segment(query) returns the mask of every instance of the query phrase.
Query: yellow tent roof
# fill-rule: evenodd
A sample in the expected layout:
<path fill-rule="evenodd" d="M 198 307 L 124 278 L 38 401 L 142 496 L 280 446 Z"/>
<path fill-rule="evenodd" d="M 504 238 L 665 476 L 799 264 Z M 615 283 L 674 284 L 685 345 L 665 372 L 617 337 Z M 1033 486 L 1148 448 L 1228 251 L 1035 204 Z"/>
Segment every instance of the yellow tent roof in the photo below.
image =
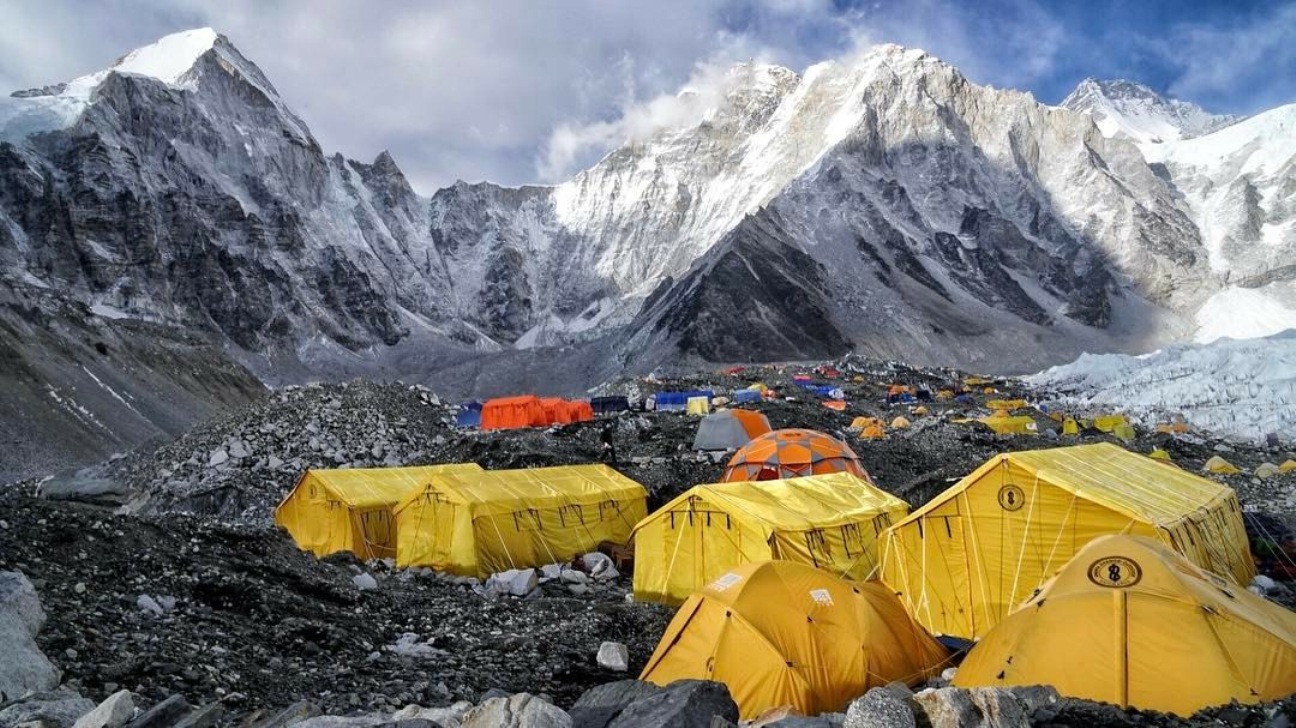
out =
<path fill-rule="evenodd" d="M 1145 456 L 1133 453 L 1110 443 L 1005 453 L 993 458 L 899 523 L 895 527 L 921 518 L 975 483 L 1006 460 L 1035 474 L 1039 479 L 1135 519 L 1154 525 L 1172 524 L 1210 504 L 1227 498 L 1233 493 L 1228 487 L 1177 468 L 1169 468 Z"/>
<path fill-rule="evenodd" d="M 898 681 L 914 685 L 937 673 L 948 656 L 947 651 L 908 616 L 898 597 L 879 583 L 851 584 L 810 566 L 788 561 L 773 560 L 735 566 L 690 596 L 671 621 L 639 678 L 662 686 L 681 679 L 713 680 L 726 684 L 744 719 L 753 718 L 771 708 L 790 705 L 805 716 L 844 710 L 854 698 L 875 687 Z"/>
<path fill-rule="evenodd" d="M 866 481 L 846 471 L 779 480 L 708 484 L 698 485 L 682 494 L 637 525 L 636 531 L 655 518 L 661 517 L 692 498 L 701 499 L 720 507 L 745 514 L 764 523 L 772 530 L 800 530 L 857 521 L 872 514 L 908 508 L 908 503 L 871 485 Z"/>
<path fill-rule="evenodd" d="M 426 484 L 433 478 L 439 475 L 477 473 L 486 472 L 475 463 L 451 464 L 395 468 L 341 469 L 311 469 L 304 473 L 298 484 L 315 484 L 323 488 L 335 499 L 355 508 L 364 508 L 395 504 L 412 491 Z"/>
<path fill-rule="evenodd" d="M 1241 470 L 1220 456 L 1217 455 L 1212 457 L 1204 464 L 1203 469 L 1205 471 L 1217 474 L 1239 474 Z"/>
<path fill-rule="evenodd" d="M 526 469 L 441 473 L 427 482 L 423 488 L 407 492 L 393 510 L 397 514 L 432 489 L 451 502 L 475 505 L 477 513 L 489 513 L 494 506 L 504 512 L 516 510 L 516 503 L 523 502 L 532 508 L 548 508 L 569 503 L 574 498 L 591 494 L 602 494 L 612 498 L 643 498 L 643 486 L 602 463 Z"/>
<path fill-rule="evenodd" d="M 1296 691 L 1296 614 L 1204 571 L 1149 537 L 1114 535 L 1094 539 L 1032 597 L 991 630 L 971 651 L 952 681 L 959 687 L 1052 684 L 1062 695 L 1187 716 L 1203 708 L 1230 702 L 1253 703 L 1277 699 Z"/>

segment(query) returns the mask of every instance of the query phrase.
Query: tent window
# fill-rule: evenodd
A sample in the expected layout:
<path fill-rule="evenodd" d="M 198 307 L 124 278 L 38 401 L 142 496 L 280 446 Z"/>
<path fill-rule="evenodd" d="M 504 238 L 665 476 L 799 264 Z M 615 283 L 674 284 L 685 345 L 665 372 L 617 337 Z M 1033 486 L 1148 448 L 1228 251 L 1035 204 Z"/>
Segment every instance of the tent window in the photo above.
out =
<path fill-rule="evenodd" d="M 853 555 L 865 552 L 865 546 L 860 525 L 856 523 L 842 525 L 840 529 L 846 557 L 849 560 Z M 876 532 L 876 522 L 875 524 L 875 534 Z"/>
<path fill-rule="evenodd" d="M 565 527 L 571 524 L 579 524 L 584 525 L 586 522 L 583 507 L 579 504 L 567 504 L 559 507 L 558 511 L 560 523 Z M 600 518 L 602 514 L 602 510 L 600 507 Z"/>
<path fill-rule="evenodd" d="M 543 526 L 539 509 L 527 509 L 522 511 L 516 511 L 512 514 L 515 525 L 515 530 L 520 532 L 535 531 L 543 531 Z"/>
<path fill-rule="evenodd" d="M 360 525 L 363 536 L 367 544 L 388 544 L 391 540 L 392 532 L 391 513 L 385 509 L 374 509 L 360 513 Z"/>
<path fill-rule="evenodd" d="M 821 562 L 826 563 L 832 563 L 832 558 L 830 548 L 822 529 L 812 529 L 803 533 L 808 551 L 814 566 L 818 567 Z"/>

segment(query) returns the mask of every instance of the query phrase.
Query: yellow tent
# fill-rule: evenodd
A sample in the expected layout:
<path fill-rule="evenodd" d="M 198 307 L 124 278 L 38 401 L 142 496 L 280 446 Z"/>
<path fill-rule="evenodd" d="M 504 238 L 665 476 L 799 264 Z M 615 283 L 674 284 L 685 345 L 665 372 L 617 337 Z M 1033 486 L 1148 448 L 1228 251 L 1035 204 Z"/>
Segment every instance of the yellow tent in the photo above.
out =
<path fill-rule="evenodd" d="M 1037 426 L 1033 419 L 1028 416 L 1010 416 L 1003 410 L 997 410 L 990 416 L 978 420 L 985 424 L 998 434 L 1035 434 Z"/>
<path fill-rule="evenodd" d="M 911 423 L 908 419 L 902 416 L 898 416 L 891 422 L 890 426 L 895 429 L 904 429 L 910 427 Z"/>
<path fill-rule="evenodd" d="M 577 555 L 594 550 L 601 541 L 625 543 L 634 524 L 646 513 L 646 492 L 642 486 L 605 465 L 579 465 L 437 476 L 404 498 L 395 508 L 397 531 L 397 561 L 400 566 L 426 566 L 451 573 L 481 577 L 501 571 L 567 561 Z"/>
<path fill-rule="evenodd" d="M 1251 704 L 1279 699 L 1296 691 L 1296 614 L 1200 569 L 1152 538 L 1109 536 L 1093 540 L 1036 595 L 993 629 L 973 648 L 953 679 L 956 687 L 1051 685 L 1065 696 L 1187 716 L 1203 708 L 1236 701 Z"/>
<path fill-rule="evenodd" d="M 704 396 L 698 397 L 691 397 L 686 400 L 686 409 L 689 414 L 700 415 L 707 415 L 710 411 L 710 400 Z"/>
<path fill-rule="evenodd" d="M 885 432 L 882 426 L 877 424 L 866 426 L 859 434 L 859 439 L 865 440 L 882 439 L 885 437 Z"/>
<path fill-rule="evenodd" d="M 307 470 L 275 510 L 274 519 L 276 524 L 285 528 L 300 548 L 320 556 L 341 551 L 350 551 L 363 560 L 395 556 L 395 541 L 393 509 L 403 496 L 424 485 L 438 474 L 460 472 L 474 473 L 485 472 L 474 463 L 415 467 L 366 469 Z"/>
<path fill-rule="evenodd" d="M 818 567 L 840 577 L 863 581 L 877 570 L 877 535 L 908 512 L 908 504 L 849 473 L 840 472 L 781 480 L 700 485 L 690 489 L 636 525 L 633 534 L 635 552 L 634 589 L 635 599 L 676 604 L 726 571 L 745 563 L 777 559 L 795 561 Z"/>
<path fill-rule="evenodd" d="M 639 678 L 663 686 L 680 679 L 714 680 L 726 684 L 744 719 L 750 719 L 771 708 L 790 705 L 805 716 L 844 710 L 851 701 L 871 688 L 898 681 L 914 685 L 938 672 L 948 652 L 912 621 L 894 595 L 878 583 L 851 584 L 808 566 L 786 561 L 767 561 L 735 567 L 690 597 L 673 618 Z"/>
<path fill-rule="evenodd" d="M 1203 470 L 1215 474 L 1236 474 L 1241 473 L 1241 470 L 1218 455 L 1210 458 L 1203 466 Z"/>
<path fill-rule="evenodd" d="M 1288 459 L 1278 466 L 1279 473 L 1288 473 L 1296 470 L 1296 460 Z"/>
<path fill-rule="evenodd" d="M 1117 428 L 1130 424 L 1124 415 L 1114 414 L 1112 415 L 1101 415 L 1094 418 L 1092 425 L 1097 430 L 1107 433 L 1114 433 Z"/>
<path fill-rule="evenodd" d="M 1150 458 L 1165 462 L 1171 462 L 1172 458 L 1168 451 L 1160 448 L 1154 448 L 1148 456 Z"/>
<path fill-rule="evenodd" d="M 882 426 L 882 421 L 876 417 L 858 416 L 851 421 L 850 429 L 857 429 L 861 430 L 873 426 Z"/>
<path fill-rule="evenodd" d="M 1079 434 L 1079 426 L 1076 420 L 1072 417 L 1068 417 L 1063 421 L 1062 435 L 1067 436 L 1074 436 Z"/>
<path fill-rule="evenodd" d="M 1027 407 L 1028 403 L 1022 399 L 1014 399 L 1012 400 L 988 400 L 985 405 L 988 409 L 997 410 L 1013 410 Z"/>
<path fill-rule="evenodd" d="M 924 416 L 928 414 L 929 410 L 925 405 L 920 405 L 912 411 L 912 415 L 919 416 Z"/>
<path fill-rule="evenodd" d="M 884 533 L 881 539 L 883 580 L 899 593 L 917 619 L 934 633 L 979 639 L 1094 537 L 1115 533 L 1155 536 L 1201 565 L 1246 585 L 1255 572 L 1236 494 L 1228 487 L 1105 442 L 1101 444 L 1000 454 Z"/>

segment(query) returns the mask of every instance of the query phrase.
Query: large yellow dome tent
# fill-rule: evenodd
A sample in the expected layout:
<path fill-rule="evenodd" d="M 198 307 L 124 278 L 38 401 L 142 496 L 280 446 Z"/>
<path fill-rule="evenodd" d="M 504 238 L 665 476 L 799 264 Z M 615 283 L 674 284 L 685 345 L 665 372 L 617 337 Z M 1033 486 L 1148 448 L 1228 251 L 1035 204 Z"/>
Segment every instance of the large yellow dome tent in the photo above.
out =
<path fill-rule="evenodd" d="M 915 623 L 890 591 L 878 583 L 851 584 L 809 566 L 785 561 L 768 561 L 740 566 L 722 574 L 690 598 L 675 615 L 639 678 L 662 686 L 683 678 L 724 682 L 746 720 L 774 707 L 789 705 L 805 715 L 844 710 L 852 700 L 871 688 L 898 681 L 914 685 L 938 672 L 948 652 Z"/>
<path fill-rule="evenodd" d="M 308 469 L 274 511 L 275 524 L 285 528 L 300 548 L 319 556 L 349 550 L 362 560 L 394 557 L 396 544 L 393 509 L 402 497 L 428 483 L 431 478 L 439 474 L 458 472 L 485 472 L 474 463 L 400 468 L 340 469 Z"/>
<path fill-rule="evenodd" d="M 634 525 L 646 515 L 646 492 L 642 486 L 605 465 L 596 464 L 439 475 L 431 479 L 427 485 L 408 494 L 394 509 L 397 528 L 396 560 L 399 566 L 425 566 L 455 574 L 483 577 L 499 571 L 563 562 L 595 549 L 601 541 L 625 543 Z"/>
<path fill-rule="evenodd" d="M 908 514 L 908 503 L 847 472 L 780 480 L 696 485 L 636 525 L 633 534 L 635 561 L 633 588 L 636 599 L 677 604 L 721 574 L 741 564 L 776 559 L 790 560 L 821 568 L 837 576 L 858 580 L 868 579 L 878 568 L 877 537 L 886 527 Z"/>
<path fill-rule="evenodd" d="M 1252 703 L 1279 699 L 1296 691 L 1296 614 L 1202 570 L 1152 538 L 1107 535 L 1089 542 L 1039 593 L 996 626 L 971 651 L 955 676 L 954 684 L 963 687 L 1049 684 L 1066 696 L 1188 716 L 1201 709 L 1234 701 Z"/>
<path fill-rule="evenodd" d="M 1094 537 L 1117 533 L 1152 536 L 1186 555 L 1195 563 L 1244 585 L 1250 582 L 1254 568 L 1236 494 L 1226 486 L 1107 443 L 1000 454 L 881 535 L 882 580 L 896 590 L 918 620 L 935 634 L 971 639 L 981 637 Z"/>

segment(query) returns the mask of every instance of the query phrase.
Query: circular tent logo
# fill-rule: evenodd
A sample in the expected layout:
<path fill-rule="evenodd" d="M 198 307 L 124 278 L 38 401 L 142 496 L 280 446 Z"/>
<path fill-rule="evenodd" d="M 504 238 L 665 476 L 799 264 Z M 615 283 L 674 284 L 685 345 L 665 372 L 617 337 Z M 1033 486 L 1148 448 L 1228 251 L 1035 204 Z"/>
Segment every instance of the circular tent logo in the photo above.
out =
<path fill-rule="evenodd" d="M 1120 556 L 1112 556 L 1099 559 L 1091 564 L 1088 570 L 1088 577 L 1091 582 L 1099 586 L 1111 588 L 1123 588 L 1133 586 L 1140 581 L 1142 574 L 1141 567 L 1134 560 Z"/>
<path fill-rule="evenodd" d="M 1023 491 L 1017 485 L 1006 485 L 1001 487 L 998 493 L 998 501 L 1001 507 L 1007 511 L 1015 511 L 1020 509 L 1026 500 Z"/>

